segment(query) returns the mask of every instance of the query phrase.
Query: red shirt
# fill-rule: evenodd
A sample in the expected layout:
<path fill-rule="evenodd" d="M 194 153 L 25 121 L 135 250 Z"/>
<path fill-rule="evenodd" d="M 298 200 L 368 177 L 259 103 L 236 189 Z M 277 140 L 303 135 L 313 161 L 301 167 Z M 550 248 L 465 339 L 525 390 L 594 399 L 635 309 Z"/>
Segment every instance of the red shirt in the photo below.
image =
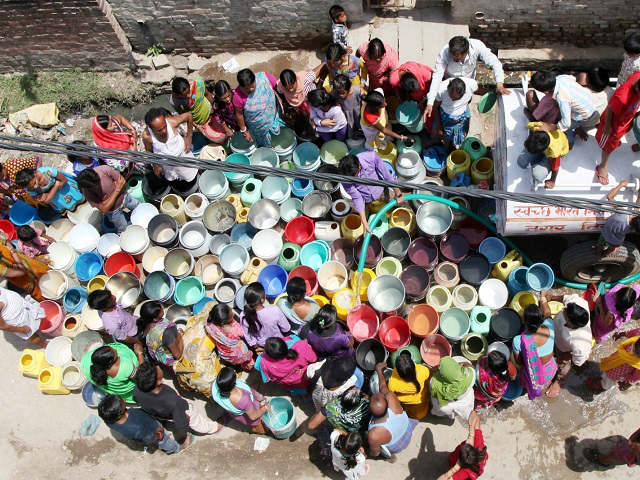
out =
<path fill-rule="evenodd" d="M 475 480 L 483 473 L 488 457 L 488 453 L 482 462 L 478 465 L 479 473 L 477 473 L 473 470 L 469 468 L 462 468 L 453 475 L 453 480 Z M 474 448 L 481 449 L 485 447 L 482 431 L 476 428 L 474 436 Z M 450 468 L 454 466 L 458 462 L 461 448 L 466 442 L 462 442 L 449 456 L 449 460 Z"/>
<path fill-rule="evenodd" d="M 411 61 L 409 62 L 405 62 L 390 74 L 389 82 L 391 87 L 399 89 L 400 87 L 401 74 L 404 72 L 411 72 L 416 78 L 419 85 L 419 90 L 415 92 L 412 92 L 411 98 L 419 103 L 426 96 L 430 88 L 433 69 L 426 65 Z"/>

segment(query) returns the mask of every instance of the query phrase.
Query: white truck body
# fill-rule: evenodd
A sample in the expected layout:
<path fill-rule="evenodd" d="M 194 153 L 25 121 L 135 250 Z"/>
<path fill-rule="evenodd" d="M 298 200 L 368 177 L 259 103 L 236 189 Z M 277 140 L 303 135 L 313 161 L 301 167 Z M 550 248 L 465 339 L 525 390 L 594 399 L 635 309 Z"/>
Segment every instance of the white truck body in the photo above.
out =
<path fill-rule="evenodd" d="M 527 128 L 528 121 L 524 113 L 525 99 L 522 89 L 513 89 L 511 95 L 502 96 L 498 98 L 493 152 L 496 189 L 516 193 L 529 193 L 595 200 L 605 200 L 607 193 L 623 179 L 629 180 L 629 186 L 620 192 L 614 200 L 633 202 L 637 193 L 638 188 L 636 179 L 640 178 L 640 154 L 632 152 L 630 147 L 636 142 L 631 130 L 622 141 L 621 146 L 611 154 L 609 162 L 609 185 L 603 186 L 598 183 L 595 174 L 595 167 L 600 162 L 601 151 L 595 139 L 595 128 L 588 132 L 589 137 L 586 142 L 576 137 L 573 149 L 563 158 L 554 190 L 546 190 L 543 184 L 536 185 L 529 169 L 521 169 L 516 162 L 529 132 Z M 496 207 L 496 224 L 500 234 L 511 235 L 586 233 L 599 231 L 609 214 L 582 209 L 498 200 Z"/>

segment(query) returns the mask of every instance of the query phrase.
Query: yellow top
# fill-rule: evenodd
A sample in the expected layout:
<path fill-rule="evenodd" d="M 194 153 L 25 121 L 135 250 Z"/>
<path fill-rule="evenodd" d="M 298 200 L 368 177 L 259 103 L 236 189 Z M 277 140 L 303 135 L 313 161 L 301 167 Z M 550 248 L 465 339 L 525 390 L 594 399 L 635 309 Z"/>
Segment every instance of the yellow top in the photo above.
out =
<path fill-rule="evenodd" d="M 428 385 L 427 381 L 430 375 L 429 369 L 423 365 L 416 364 L 416 375 L 418 382 L 421 386 L 421 390 L 418 393 L 413 382 L 407 382 L 400 377 L 396 369 L 394 369 L 388 383 L 389 390 L 394 393 L 402 404 L 409 417 L 419 420 L 425 417 L 428 413 L 429 401 Z"/>
<path fill-rule="evenodd" d="M 633 347 L 637 341 L 640 341 L 640 336 L 635 336 L 623 341 L 617 348 L 617 352 L 605 358 L 600 361 L 600 367 L 601 371 L 609 371 L 626 364 L 636 369 L 640 370 L 640 358 L 627 350 L 627 346 L 633 351 Z"/>
<path fill-rule="evenodd" d="M 564 132 L 558 129 L 546 133 L 550 136 L 550 143 L 544 153 L 547 158 L 557 158 L 566 155 L 570 150 L 568 138 Z M 533 131 L 538 130 L 542 122 L 529 122 L 527 128 Z"/>

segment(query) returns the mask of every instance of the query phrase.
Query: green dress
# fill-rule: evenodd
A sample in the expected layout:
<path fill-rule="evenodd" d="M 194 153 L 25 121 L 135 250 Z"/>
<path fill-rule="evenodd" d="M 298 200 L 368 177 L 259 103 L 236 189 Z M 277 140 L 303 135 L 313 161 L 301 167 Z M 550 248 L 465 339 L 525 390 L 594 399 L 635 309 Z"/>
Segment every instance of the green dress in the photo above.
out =
<path fill-rule="evenodd" d="M 106 385 L 96 385 L 91 376 L 90 369 L 92 364 L 91 359 L 93 353 L 98 347 L 95 348 L 85 354 L 81 360 L 81 368 L 85 376 L 88 380 L 106 393 L 120 396 L 128 403 L 136 403 L 133 399 L 133 391 L 135 384 L 133 378 L 138 367 L 139 363 L 137 356 L 129 347 L 124 344 L 115 342 L 107 345 L 115 350 L 120 360 L 120 365 L 117 375 L 114 377 L 107 376 L 107 381 Z"/>

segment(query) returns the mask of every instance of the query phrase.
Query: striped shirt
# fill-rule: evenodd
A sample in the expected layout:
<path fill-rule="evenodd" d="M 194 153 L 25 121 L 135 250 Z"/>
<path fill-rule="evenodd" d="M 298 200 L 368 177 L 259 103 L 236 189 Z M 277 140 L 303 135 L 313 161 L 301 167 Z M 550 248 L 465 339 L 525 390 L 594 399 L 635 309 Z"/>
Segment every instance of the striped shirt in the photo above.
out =
<path fill-rule="evenodd" d="M 574 76 L 570 75 L 560 75 L 556 77 L 556 84 L 553 94 L 553 98 L 557 101 L 561 114 L 561 118 L 558 124 L 558 128 L 564 131 L 570 128 L 572 121 L 580 122 L 589 119 L 596 111 L 594 99 L 592 93 L 586 88 L 578 84 Z"/>

